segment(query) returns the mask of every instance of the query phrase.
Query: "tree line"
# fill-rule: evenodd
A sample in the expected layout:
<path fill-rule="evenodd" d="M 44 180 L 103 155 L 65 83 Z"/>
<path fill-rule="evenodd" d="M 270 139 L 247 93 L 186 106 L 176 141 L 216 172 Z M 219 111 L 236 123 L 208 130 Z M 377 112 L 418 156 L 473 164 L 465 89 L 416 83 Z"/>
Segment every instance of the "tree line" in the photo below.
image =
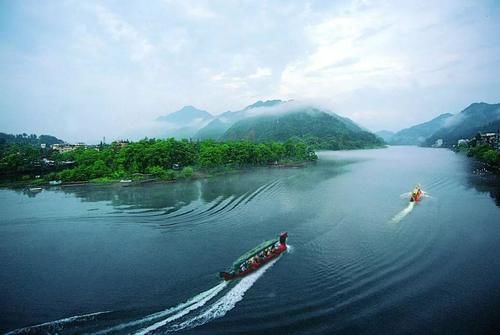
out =
<path fill-rule="evenodd" d="M 28 145 L 16 144 L 6 144 L 0 145 L 0 174 L 4 177 L 20 177 L 35 174 L 42 174 L 42 179 L 69 181 L 86 181 L 98 179 L 105 180 L 114 180 L 143 175 L 151 175 L 155 177 L 169 180 L 191 176 L 198 171 L 205 172 L 221 169 L 234 169 L 255 166 L 262 166 L 278 163 L 312 161 L 317 159 L 315 152 L 301 140 L 293 139 L 284 142 L 254 143 L 247 141 L 236 141 L 218 142 L 211 140 L 197 141 L 179 140 L 171 139 L 145 139 L 125 145 L 118 143 L 103 145 L 93 148 L 79 148 L 62 154 L 49 148 L 43 149 Z"/>
<path fill-rule="evenodd" d="M 466 152 L 469 157 L 473 157 L 479 160 L 487 163 L 492 166 L 500 168 L 500 152 L 498 152 L 490 146 L 485 144 L 474 146 L 469 147 L 465 145 L 458 146 L 458 150 Z"/>

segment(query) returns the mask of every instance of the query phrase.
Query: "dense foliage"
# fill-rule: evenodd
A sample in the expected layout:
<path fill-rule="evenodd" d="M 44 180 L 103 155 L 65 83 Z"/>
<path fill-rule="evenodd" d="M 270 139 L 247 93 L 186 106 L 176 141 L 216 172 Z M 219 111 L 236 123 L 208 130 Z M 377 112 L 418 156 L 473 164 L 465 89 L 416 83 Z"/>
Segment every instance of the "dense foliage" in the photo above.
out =
<path fill-rule="evenodd" d="M 383 141 L 370 132 L 364 131 L 357 126 L 346 124 L 346 122 L 337 116 L 314 109 L 306 111 L 269 116 L 252 117 L 242 120 L 234 124 L 231 128 L 227 130 L 223 138 L 229 140 L 250 140 L 264 143 L 268 141 L 284 141 L 291 138 L 295 138 L 303 141 L 309 146 L 315 149 L 328 149 L 335 150 L 368 148 L 382 146 Z"/>
<path fill-rule="evenodd" d="M 474 147 L 461 146 L 459 149 L 466 152 L 468 156 L 476 158 L 493 166 L 500 167 L 500 153 L 493 149 L 488 145 L 478 145 Z"/>
<path fill-rule="evenodd" d="M 17 175 L 43 172 L 43 158 L 51 160 L 51 168 L 44 168 L 51 171 L 45 178 L 52 179 L 60 179 L 64 181 L 86 181 L 95 179 L 112 180 L 142 176 L 146 174 L 168 180 L 191 177 L 196 171 L 207 171 L 222 168 L 227 169 L 253 166 L 266 165 L 277 162 L 309 161 L 317 159 L 315 153 L 303 141 L 291 140 L 281 143 L 274 142 L 263 144 L 258 144 L 245 141 L 216 142 L 211 140 L 195 142 L 184 140 L 176 140 L 172 138 L 167 140 L 151 139 L 146 139 L 123 146 L 117 143 L 91 148 L 81 148 L 62 154 L 49 150 L 36 149 L 31 146 L 11 145 L 4 146 L 0 153 L 0 170 L 3 175 Z"/>
<path fill-rule="evenodd" d="M 40 168 L 41 166 L 40 160 L 43 155 L 40 148 L 27 144 L 6 144 L 0 142 L 0 176 L 13 176 L 28 173 Z"/>
<path fill-rule="evenodd" d="M 39 137 L 35 134 L 31 134 L 29 135 L 25 133 L 16 135 L 3 133 L 0 132 L 0 145 L 11 144 L 27 144 L 34 145 L 47 144 L 45 145 L 59 144 L 63 143 L 63 141 L 53 136 L 49 135 L 40 135 Z"/>

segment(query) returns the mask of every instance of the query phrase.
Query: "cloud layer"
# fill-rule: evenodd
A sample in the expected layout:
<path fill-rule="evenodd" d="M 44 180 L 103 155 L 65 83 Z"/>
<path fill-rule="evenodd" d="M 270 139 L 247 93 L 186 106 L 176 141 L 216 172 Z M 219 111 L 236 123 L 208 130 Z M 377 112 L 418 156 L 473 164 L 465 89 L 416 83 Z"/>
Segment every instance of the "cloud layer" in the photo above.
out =
<path fill-rule="evenodd" d="M 0 131 L 50 133 L 68 140 L 98 141 L 104 136 L 111 138 L 153 136 L 147 131 L 156 117 L 175 111 L 184 105 L 193 105 L 216 114 L 229 110 L 238 110 L 258 100 L 275 99 L 313 101 L 374 130 L 385 128 L 395 130 L 426 120 L 445 112 L 458 112 L 474 101 L 499 102 L 500 98 L 500 8 L 497 1 L 465 1 L 459 0 L 429 1 L 329 1 L 291 2 L 219 1 L 184 1 L 152 0 L 145 3 L 127 3 L 111 1 L 81 2 L 70 0 L 58 2 L 0 2 Z M 156 129 L 154 136 L 161 135 L 161 129 Z"/>

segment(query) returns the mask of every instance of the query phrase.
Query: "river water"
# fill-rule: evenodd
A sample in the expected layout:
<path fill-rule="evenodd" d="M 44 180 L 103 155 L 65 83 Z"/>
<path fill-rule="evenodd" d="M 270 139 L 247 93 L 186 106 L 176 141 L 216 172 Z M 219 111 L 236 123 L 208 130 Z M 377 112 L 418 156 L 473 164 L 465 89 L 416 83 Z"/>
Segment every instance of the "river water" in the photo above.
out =
<path fill-rule="evenodd" d="M 393 147 L 386 149 L 320 153 L 318 162 L 305 168 L 273 169 L 266 168 L 204 180 L 125 187 L 119 185 L 55 188 L 34 194 L 11 190 L 0 190 L 0 332 L 14 334 L 344 334 L 481 334 L 500 333 L 500 185 L 494 178 L 484 174 L 467 158 L 447 150 L 410 147 Z M 288 231 L 290 248 L 281 257 L 240 281 L 226 283 L 219 280 L 216 274 L 227 267 L 241 254 L 264 240 L 276 237 L 282 231 Z M 419 182 L 427 194 L 419 204 L 410 205 L 406 193 Z"/>

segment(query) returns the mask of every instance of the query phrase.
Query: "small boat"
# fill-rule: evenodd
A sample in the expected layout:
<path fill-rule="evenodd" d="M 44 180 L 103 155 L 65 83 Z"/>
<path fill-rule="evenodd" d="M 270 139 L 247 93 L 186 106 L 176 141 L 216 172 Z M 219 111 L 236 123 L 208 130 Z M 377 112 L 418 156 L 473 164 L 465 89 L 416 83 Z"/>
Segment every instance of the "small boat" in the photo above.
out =
<path fill-rule="evenodd" d="M 262 243 L 245 253 L 236 260 L 228 271 L 220 272 L 219 276 L 227 281 L 243 277 L 253 272 L 271 260 L 277 257 L 282 253 L 287 250 L 287 246 L 286 241 L 288 237 L 288 232 L 282 232 L 279 237 Z"/>
<path fill-rule="evenodd" d="M 40 187 L 32 187 L 28 189 L 30 190 L 29 191 L 33 193 L 41 192 L 42 190 L 42 188 Z"/>
<path fill-rule="evenodd" d="M 410 202 L 416 202 L 420 201 L 424 193 L 418 185 L 413 191 L 411 194 L 410 198 Z"/>
<path fill-rule="evenodd" d="M 130 179 L 122 179 L 121 178 L 120 183 L 130 183 L 133 181 Z"/>
<path fill-rule="evenodd" d="M 52 186 L 55 186 L 63 184 L 62 183 L 62 181 L 60 180 L 51 180 L 50 182 L 49 180 L 49 184 Z"/>

